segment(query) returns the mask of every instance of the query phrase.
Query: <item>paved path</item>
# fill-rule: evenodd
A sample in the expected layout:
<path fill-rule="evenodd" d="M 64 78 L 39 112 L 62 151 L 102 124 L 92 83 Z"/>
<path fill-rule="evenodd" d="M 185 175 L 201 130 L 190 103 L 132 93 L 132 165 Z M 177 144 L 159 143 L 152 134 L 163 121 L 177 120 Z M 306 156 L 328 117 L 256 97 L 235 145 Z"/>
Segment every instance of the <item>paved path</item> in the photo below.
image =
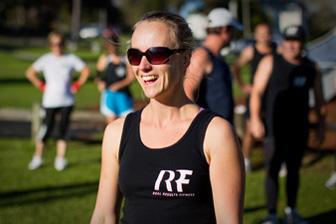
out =
<path fill-rule="evenodd" d="M 0 136 L 7 137 L 26 137 L 30 138 L 33 132 L 32 129 L 32 111 L 28 109 L 16 109 L 2 108 L 0 111 Z M 91 137 L 95 134 L 103 132 L 106 125 L 104 116 L 103 116 L 97 111 L 87 111 L 75 110 L 72 115 L 72 120 L 70 125 L 70 129 L 71 135 L 73 139 L 84 140 L 88 141 L 93 138 Z"/>
<path fill-rule="evenodd" d="M 32 109 L 16 108 L 0 108 L 0 137 L 31 137 L 32 129 L 32 118 L 33 114 Z M 93 134 L 102 133 L 106 126 L 106 121 L 103 115 L 99 111 L 87 110 L 78 110 L 76 108 L 72 114 L 70 128 L 73 138 L 78 139 L 86 140 L 90 139 Z M 133 104 L 136 110 L 141 108 L 146 105 L 146 102 L 141 101 L 137 101 Z"/>
<path fill-rule="evenodd" d="M 32 111 L 31 109 L 13 108 L 0 108 L 0 136 L 15 137 L 30 137 L 32 132 L 31 129 Z M 72 115 L 72 120 L 70 128 L 75 138 L 90 139 L 91 134 L 99 133 L 103 132 L 106 125 L 104 117 L 98 111 L 82 110 L 77 110 L 75 109 Z M 336 100 L 330 101 L 327 106 L 327 111 L 328 111 L 326 120 L 327 126 L 326 139 L 321 148 L 327 150 L 336 150 Z M 135 102 L 135 109 L 139 109 L 146 104 L 143 102 Z M 310 120 L 314 122 L 315 118 L 311 115 Z"/>
<path fill-rule="evenodd" d="M 5 121 L 17 121 L 30 122 L 32 119 L 32 110 L 28 109 L 16 108 L 1 108 L 0 111 L 0 120 Z M 94 121 L 100 121 L 98 122 L 105 121 L 105 120 L 104 116 L 99 113 L 99 111 L 75 110 L 77 109 L 75 109 L 72 115 L 72 120 L 75 121 L 87 120 Z"/>

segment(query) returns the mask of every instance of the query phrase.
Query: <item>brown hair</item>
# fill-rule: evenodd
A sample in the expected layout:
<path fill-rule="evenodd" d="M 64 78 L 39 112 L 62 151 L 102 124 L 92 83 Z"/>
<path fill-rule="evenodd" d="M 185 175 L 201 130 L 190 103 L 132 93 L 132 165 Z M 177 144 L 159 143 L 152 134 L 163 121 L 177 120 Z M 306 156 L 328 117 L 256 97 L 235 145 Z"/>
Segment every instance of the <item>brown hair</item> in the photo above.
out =
<path fill-rule="evenodd" d="M 149 13 L 144 15 L 133 27 L 133 32 L 141 23 L 146 21 L 149 22 L 156 21 L 165 23 L 171 30 L 171 38 L 176 46 L 176 48 L 184 49 L 192 51 L 195 45 L 195 41 L 191 30 L 188 24 L 184 19 L 184 18 L 174 13 L 168 12 L 151 12 Z"/>
<path fill-rule="evenodd" d="M 61 38 L 61 40 L 60 44 L 63 46 L 65 46 L 66 42 L 66 38 L 64 34 L 61 33 L 56 31 L 53 31 L 49 33 L 48 38 L 48 42 L 49 46 L 51 45 L 51 41 L 52 37 L 57 36 Z"/>
<path fill-rule="evenodd" d="M 105 40 L 104 45 L 106 49 L 110 48 L 112 45 L 114 48 L 114 53 L 119 54 L 119 45 L 120 47 L 119 40 L 119 36 L 115 35 L 113 35 L 111 36 L 103 39 Z"/>

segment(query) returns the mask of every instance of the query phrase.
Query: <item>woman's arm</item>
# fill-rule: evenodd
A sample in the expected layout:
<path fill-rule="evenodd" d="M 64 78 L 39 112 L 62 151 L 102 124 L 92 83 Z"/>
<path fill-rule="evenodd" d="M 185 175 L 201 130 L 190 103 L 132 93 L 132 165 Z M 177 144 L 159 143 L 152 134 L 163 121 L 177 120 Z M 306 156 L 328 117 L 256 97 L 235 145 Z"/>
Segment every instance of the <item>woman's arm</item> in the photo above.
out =
<path fill-rule="evenodd" d="M 27 78 L 32 84 L 43 92 L 44 92 L 45 87 L 45 83 L 37 77 L 38 71 L 37 71 L 32 67 L 34 66 L 30 66 L 27 70 L 26 72 L 26 76 Z"/>
<path fill-rule="evenodd" d="M 98 60 L 96 65 L 97 73 L 95 78 L 94 81 L 97 85 L 99 91 L 101 92 L 105 91 L 106 87 L 106 83 L 103 81 L 102 80 L 102 74 L 103 74 L 105 69 L 107 65 L 107 59 L 106 55 L 101 55 Z"/>
<path fill-rule="evenodd" d="M 260 139 L 264 137 L 265 133 L 265 128 L 261 118 L 261 113 L 262 99 L 270 78 L 273 68 L 273 55 L 268 55 L 261 60 L 259 64 L 254 78 L 253 85 L 250 97 L 251 124 L 251 133 L 256 139 Z"/>
<path fill-rule="evenodd" d="M 103 224 L 101 223 L 118 224 L 119 222 L 119 217 L 122 199 L 122 195 L 119 189 L 118 180 L 119 164 L 118 157 L 119 147 L 121 136 L 122 129 L 124 118 L 121 118 L 108 125 L 105 131 L 103 140 L 102 149 L 102 159 L 100 179 L 99 186 L 95 208 L 91 220 L 91 224 Z"/>
<path fill-rule="evenodd" d="M 210 123 L 205 137 L 204 146 L 205 154 L 210 167 L 210 178 L 212 189 L 216 219 L 218 224 L 237 224 L 242 223 L 244 202 L 245 182 L 245 172 L 242 151 L 238 142 L 238 140 L 233 128 L 227 121 L 216 116 Z"/>
<path fill-rule="evenodd" d="M 71 87 L 71 91 L 72 93 L 76 93 L 85 82 L 86 82 L 90 75 L 90 70 L 88 66 L 86 64 L 82 70 L 81 69 L 81 74 L 79 78 L 78 78 L 76 82 L 75 81 Z"/>

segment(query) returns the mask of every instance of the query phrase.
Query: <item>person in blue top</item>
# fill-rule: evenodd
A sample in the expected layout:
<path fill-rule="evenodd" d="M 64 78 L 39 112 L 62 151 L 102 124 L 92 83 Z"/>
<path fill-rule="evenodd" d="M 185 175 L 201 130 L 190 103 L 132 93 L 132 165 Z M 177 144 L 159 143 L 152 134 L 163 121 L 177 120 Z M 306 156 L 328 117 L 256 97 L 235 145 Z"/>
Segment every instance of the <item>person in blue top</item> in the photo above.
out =
<path fill-rule="evenodd" d="M 232 89 L 232 76 L 228 65 L 225 60 L 221 55 L 221 50 L 225 47 L 229 46 L 231 41 L 234 37 L 235 31 L 242 29 L 242 25 L 236 21 L 231 13 L 226 8 L 214 8 L 208 15 L 209 23 L 207 29 L 207 35 L 201 46 L 194 51 L 191 60 L 191 64 L 187 71 L 184 83 L 185 90 L 188 97 L 202 107 L 207 108 L 219 114 L 233 125 L 233 115 L 234 103 Z"/>
<path fill-rule="evenodd" d="M 100 111 L 106 118 L 107 123 L 111 123 L 113 121 L 118 117 L 125 116 L 129 113 L 133 111 L 133 100 L 130 91 L 128 87 L 134 80 L 134 76 L 127 61 L 125 56 L 119 54 L 118 48 L 119 46 L 119 37 L 115 34 L 113 34 L 108 37 L 106 37 L 104 45 L 107 51 L 107 54 L 104 54 L 99 57 L 96 67 L 97 69 L 97 75 L 94 81 L 97 83 L 98 89 L 102 92 L 100 106 Z"/>
<path fill-rule="evenodd" d="M 150 100 L 146 106 L 140 110 L 118 119 L 107 126 L 104 135 L 102 147 L 102 161 L 101 174 L 96 204 L 91 221 L 92 224 L 101 223 L 119 223 L 121 205 L 124 197 L 123 216 L 120 223 L 175 224 L 195 223 L 193 224 L 227 223 L 238 224 L 242 222 L 245 181 L 243 157 L 235 132 L 229 122 L 209 110 L 201 108 L 190 100 L 184 92 L 183 82 L 186 71 L 189 65 L 194 44 L 192 33 L 188 25 L 182 17 L 176 14 L 168 12 L 154 12 L 146 15 L 134 26 L 131 42 L 131 47 L 127 52 L 129 62 L 132 66 L 132 70 L 144 93 Z"/>

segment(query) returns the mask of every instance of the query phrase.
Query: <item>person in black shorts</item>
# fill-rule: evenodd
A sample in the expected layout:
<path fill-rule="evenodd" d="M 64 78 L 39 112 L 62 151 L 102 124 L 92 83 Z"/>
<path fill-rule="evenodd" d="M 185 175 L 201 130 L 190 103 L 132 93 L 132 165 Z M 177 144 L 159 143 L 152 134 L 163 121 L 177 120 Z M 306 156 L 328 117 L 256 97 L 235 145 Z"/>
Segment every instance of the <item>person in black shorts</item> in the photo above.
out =
<path fill-rule="evenodd" d="M 282 55 L 269 55 L 264 57 L 260 62 L 256 72 L 250 100 L 251 110 L 251 131 L 254 137 L 259 139 L 265 136 L 264 143 L 266 162 L 266 178 L 265 183 L 267 207 L 269 214 L 263 223 L 277 223 L 276 209 L 278 194 L 278 174 L 282 163 L 286 162 L 287 172 L 286 190 L 287 200 L 287 205 L 284 218 L 285 223 L 299 223 L 303 224 L 308 222 L 297 214 L 295 209 L 299 184 L 299 171 L 304 151 L 307 147 L 308 134 L 309 128 L 308 114 L 309 110 L 309 90 L 313 87 L 315 99 L 315 110 L 318 118 L 317 141 L 322 142 L 324 134 L 323 98 L 321 82 L 321 75 L 316 64 L 303 56 L 304 44 L 306 36 L 302 26 L 290 26 L 285 29 L 283 35 L 283 46 Z M 264 102 L 265 118 L 263 123 L 261 116 L 261 106 Z"/>
<path fill-rule="evenodd" d="M 131 40 L 131 48 L 126 52 L 134 74 L 146 96 L 150 99 L 150 103 L 140 110 L 118 119 L 107 126 L 104 135 L 102 147 L 102 161 L 101 176 L 95 209 L 91 220 L 91 224 L 104 222 L 118 223 L 121 204 L 124 196 L 123 216 L 120 223 L 173 224 L 191 223 L 195 224 L 230 223 L 238 224 L 242 222 L 245 181 L 243 158 L 235 132 L 229 122 L 209 110 L 201 108 L 190 100 L 184 92 L 183 82 L 185 73 L 189 65 L 194 42 L 192 33 L 188 25 L 182 17 L 176 14 L 167 12 L 154 12 L 148 14 L 135 24 Z"/>
<path fill-rule="evenodd" d="M 53 31 L 48 36 L 48 41 L 51 52 L 44 54 L 33 63 L 26 71 L 26 76 L 31 83 L 43 92 L 42 106 L 44 110 L 45 114 L 43 121 L 36 138 L 36 143 L 34 156 L 28 166 L 29 170 L 34 170 L 40 168 L 43 163 L 42 157 L 46 142 L 52 134 L 53 129 L 57 120 L 57 115 L 59 114 L 60 118 L 57 135 L 57 154 L 54 163 L 55 169 L 59 171 L 65 169 L 68 163 L 65 157 L 68 141 L 71 139 L 68 131 L 70 122 L 71 114 L 75 101 L 74 95 L 90 76 L 90 71 L 86 63 L 77 56 L 73 54 L 65 52 L 66 42 L 66 38 L 64 34 Z M 80 72 L 79 78 L 73 83 L 73 76 L 75 71 Z M 39 78 L 39 73 L 43 73 L 44 79 Z"/>

